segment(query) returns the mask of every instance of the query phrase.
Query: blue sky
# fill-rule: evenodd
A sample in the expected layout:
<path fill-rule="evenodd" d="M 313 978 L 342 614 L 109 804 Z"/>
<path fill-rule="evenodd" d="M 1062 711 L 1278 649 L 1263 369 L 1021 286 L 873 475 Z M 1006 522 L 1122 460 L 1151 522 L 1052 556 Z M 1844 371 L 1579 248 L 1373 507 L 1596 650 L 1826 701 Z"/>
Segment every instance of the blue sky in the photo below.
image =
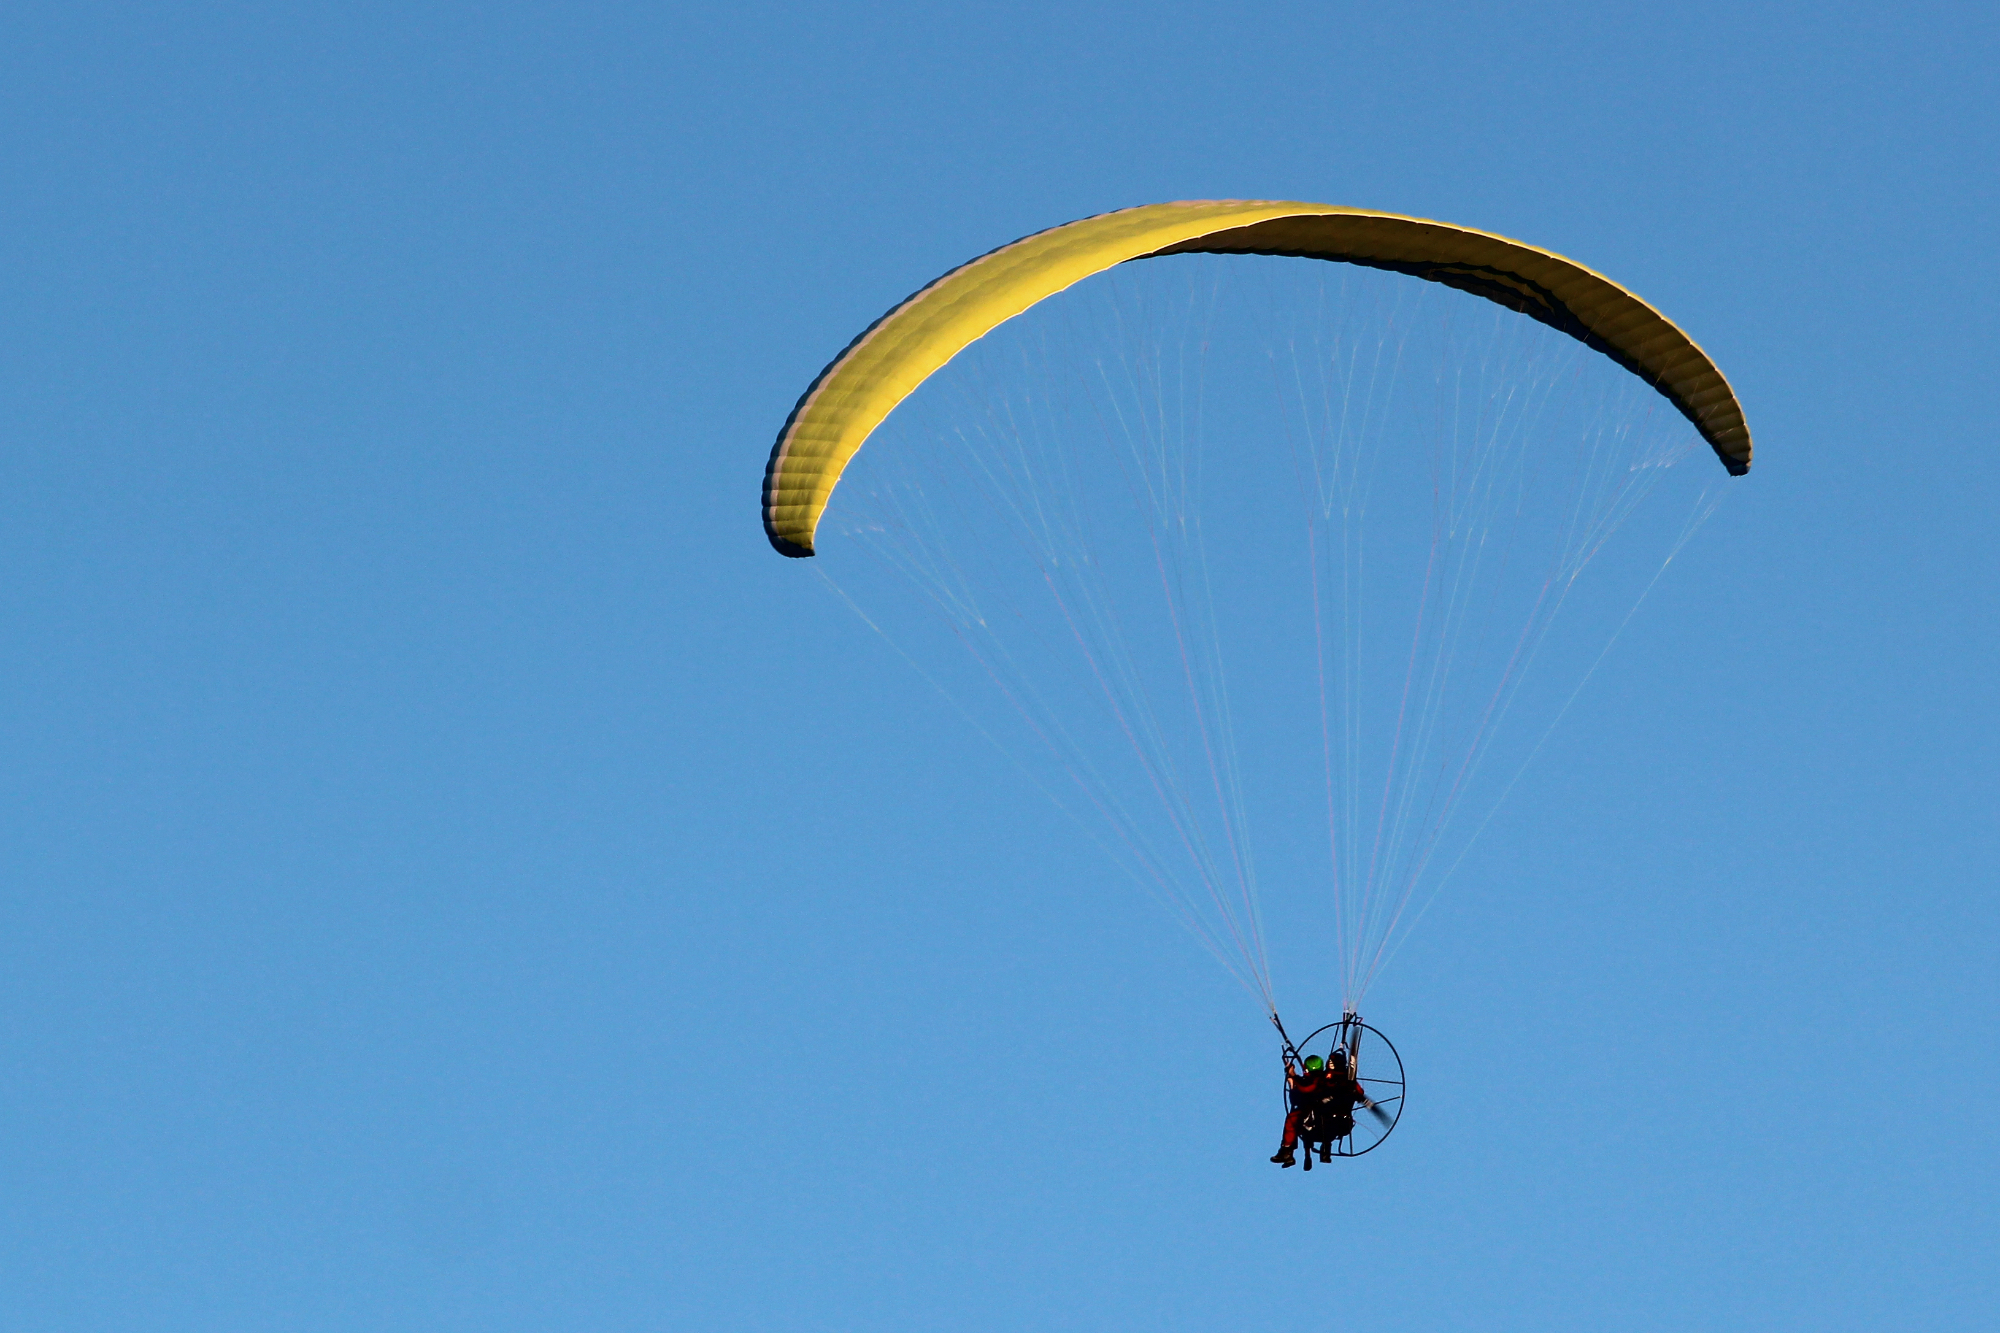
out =
<path fill-rule="evenodd" d="M 1982 6 L 939 6 L 106 6 L 17 6 L 0 19 L 0 431 L 0 1062 L 0 1329 L 1259 1329 L 1327 1314 L 1395 1328 L 1968 1328 L 2000 1303 L 1995 755 L 1996 219 L 1995 16 Z M 1689 328 L 1733 378 L 1758 439 L 1758 466 L 1652 599 L 1545 752 L 1490 848 L 1489 875 L 1439 904 L 1371 998 L 1412 1069 L 1412 1111 L 1381 1153 L 1308 1178 L 1271 1168 L 1273 1047 L 1254 1005 L 794 564 L 767 549 L 751 503 L 769 441 L 802 386 L 857 329 L 943 269 L 1032 229 L 1135 202 L 1237 196 L 1323 200 L 1456 220 L 1567 252 L 1633 287 Z"/>

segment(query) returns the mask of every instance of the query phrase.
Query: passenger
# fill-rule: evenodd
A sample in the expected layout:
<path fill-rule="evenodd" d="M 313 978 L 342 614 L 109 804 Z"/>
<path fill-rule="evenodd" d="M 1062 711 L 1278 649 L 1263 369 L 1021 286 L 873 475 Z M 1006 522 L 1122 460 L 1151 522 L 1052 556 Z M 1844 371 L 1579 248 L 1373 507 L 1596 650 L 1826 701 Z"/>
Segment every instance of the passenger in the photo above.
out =
<path fill-rule="evenodd" d="M 1286 1086 L 1290 1106 L 1284 1125 L 1281 1149 L 1269 1160 L 1284 1167 L 1296 1165 L 1294 1153 L 1302 1118 L 1321 1104 L 1322 1088 L 1327 1076 L 1323 1061 L 1317 1055 L 1305 1057 L 1302 1069 L 1295 1067 L 1288 1053 L 1285 1058 Z"/>

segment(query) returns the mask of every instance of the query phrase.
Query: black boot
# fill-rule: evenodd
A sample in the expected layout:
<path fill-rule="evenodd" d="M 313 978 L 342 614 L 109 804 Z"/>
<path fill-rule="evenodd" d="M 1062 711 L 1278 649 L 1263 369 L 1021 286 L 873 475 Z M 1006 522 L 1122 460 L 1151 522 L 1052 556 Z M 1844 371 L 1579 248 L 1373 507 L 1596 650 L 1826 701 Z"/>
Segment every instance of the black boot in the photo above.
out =
<path fill-rule="evenodd" d="M 1296 1165 L 1296 1161 L 1293 1151 L 1290 1147 L 1281 1147 L 1281 1151 L 1269 1160 L 1286 1168 Z"/>

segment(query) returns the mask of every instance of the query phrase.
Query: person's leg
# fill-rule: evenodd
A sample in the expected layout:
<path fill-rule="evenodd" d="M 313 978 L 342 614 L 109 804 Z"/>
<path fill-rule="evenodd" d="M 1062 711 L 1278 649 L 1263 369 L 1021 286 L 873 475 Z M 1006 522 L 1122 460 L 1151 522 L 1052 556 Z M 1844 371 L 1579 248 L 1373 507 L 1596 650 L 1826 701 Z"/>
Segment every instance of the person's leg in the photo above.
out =
<path fill-rule="evenodd" d="M 1297 1138 L 1298 1114 L 1295 1110 L 1287 1114 L 1284 1126 L 1283 1137 L 1280 1151 L 1272 1157 L 1271 1161 L 1286 1166 L 1294 1164 L 1294 1150 Z"/>

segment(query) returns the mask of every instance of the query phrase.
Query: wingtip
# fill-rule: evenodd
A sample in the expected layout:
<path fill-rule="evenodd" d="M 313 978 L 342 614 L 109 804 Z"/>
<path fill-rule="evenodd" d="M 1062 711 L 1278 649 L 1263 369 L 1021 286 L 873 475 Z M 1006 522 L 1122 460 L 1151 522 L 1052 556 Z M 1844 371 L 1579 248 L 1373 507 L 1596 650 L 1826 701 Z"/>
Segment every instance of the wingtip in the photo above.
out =
<path fill-rule="evenodd" d="M 802 545 L 767 530 L 767 537 L 774 550 L 780 554 L 789 558 L 812 558 L 816 553 L 810 545 Z"/>

